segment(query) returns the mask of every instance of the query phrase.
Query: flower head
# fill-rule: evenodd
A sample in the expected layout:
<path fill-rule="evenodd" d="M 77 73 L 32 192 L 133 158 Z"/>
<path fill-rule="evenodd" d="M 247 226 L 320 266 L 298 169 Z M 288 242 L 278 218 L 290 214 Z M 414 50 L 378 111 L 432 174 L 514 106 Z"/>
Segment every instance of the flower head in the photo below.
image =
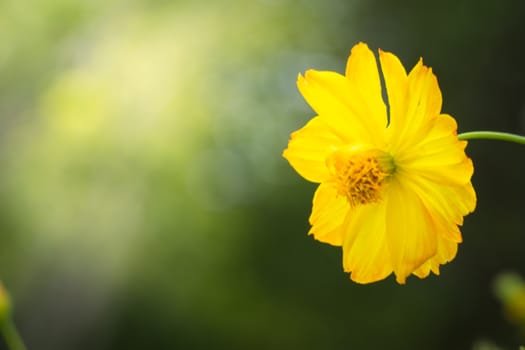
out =
<path fill-rule="evenodd" d="M 458 140 L 456 122 L 451 116 L 441 113 L 442 98 L 437 80 L 431 68 L 424 66 L 421 58 L 408 75 L 398 58 L 393 54 L 379 50 L 381 68 L 385 83 L 388 108 L 383 100 L 380 76 L 375 56 L 365 43 L 358 43 L 351 51 L 344 76 L 335 72 L 308 70 L 304 76 L 299 75 L 297 84 L 300 91 L 317 115 L 302 128 L 292 134 L 288 146 L 283 155 L 297 172 L 306 179 L 320 184 L 315 193 L 310 221 L 311 227 L 310 233 L 319 241 L 343 247 L 343 269 L 350 274 L 350 278 L 359 283 L 368 283 L 384 279 L 393 272 L 398 283 L 403 284 L 411 273 L 423 279 L 431 272 L 438 274 L 440 265 L 452 260 L 462 239 L 458 226 L 463 224 L 463 217 L 475 209 L 476 195 L 471 183 L 473 164 L 464 152 L 467 142 Z"/>

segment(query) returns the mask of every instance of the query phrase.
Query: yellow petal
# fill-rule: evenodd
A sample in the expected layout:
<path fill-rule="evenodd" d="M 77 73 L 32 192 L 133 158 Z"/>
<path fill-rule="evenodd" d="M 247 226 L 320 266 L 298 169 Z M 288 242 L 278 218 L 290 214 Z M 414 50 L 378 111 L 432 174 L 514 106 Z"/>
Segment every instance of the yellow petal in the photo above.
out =
<path fill-rule="evenodd" d="M 326 159 L 328 154 L 340 146 L 345 142 L 338 129 L 338 124 L 330 123 L 331 119 L 320 117 L 316 117 L 311 120 L 301 129 L 292 133 L 291 138 L 288 144 L 288 148 L 284 150 L 283 155 L 297 172 L 307 180 L 318 183 L 324 181 L 328 176 L 328 169 L 326 166 Z"/>
<path fill-rule="evenodd" d="M 458 244 L 447 240 L 442 238 L 438 238 L 438 244 L 437 253 L 433 257 L 428 260 L 416 270 L 412 273 L 420 278 L 424 278 L 428 276 L 431 271 L 438 276 L 440 273 L 439 266 L 448 262 L 454 259 L 457 253 Z"/>
<path fill-rule="evenodd" d="M 383 200 L 382 202 L 356 207 L 348 216 L 344 223 L 345 237 L 343 248 L 343 262 L 344 270 L 351 273 L 350 278 L 354 281 L 360 283 L 369 283 L 381 280 L 385 278 L 392 273 L 392 269 L 391 258 L 387 246 L 385 219 L 386 204 Z"/>
<path fill-rule="evenodd" d="M 418 196 L 429 214 L 437 223 L 449 223 L 453 225 L 462 225 L 464 216 L 468 214 L 474 210 L 476 203 L 476 196 L 473 188 L 470 182 L 463 185 L 450 185 L 434 182 L 420 176 L 407 174 L 403 178 L 406 187 Z M 440 231 L 447 239 L 457 242 L 462 242 L 459 230 L 446 229 Z"/>
<path fill-rule="evenodd" d="M 453 260 L 457 254 L 458 246 L 457 242 L 452 242 L 446 239 L 438 238 L 438 247 L 436 255 L 430 259 L 432 271 L 437 274 L 439 274 L 439 265 L 442 265 Z"/>
<path fill-rule="evenodd" d="M 450 154 L 431 155 L 429 154 L 427 159 L 418 159 L 405 168 L 402 169 L 435 182 L 452 185 L 460 185 L 469 183 L 473 172 L 473 166 L 471 158 L 464 157 L 463 159 L 454 161 L 454 157 L 458 155 Z"/>
<path fill-rule="evenodd" d="M 309 233 L 314 235 L 314 238 L 322 242 L 337 246 L 343 245 L 343 233 L 342 226 L 346 215 L 349 209 L 349 205 L 347 200 L 344 196 L 340 196 L 332 186 L 327 184 L 321 184 L 317 189 L 314 196 L 312 212 L 309 221 L 312 226 Z"/>
<path fill-rule="evenodd" d="M 389 130 L 390 142 L 393 149 L 402 150 L 413 146 L 425 138 L 427 133 L 432 126 L 432 121 L 439 116 L 442 102 L 442 98 L 437 79 L 430 68 L 423 65 L 422 60 L 420 60 L 408 75 L 406 93 L 403 101 L 391 101 L 390 99 L 388 103 L 400 106 L 395 115 L 391 115 Z M 392 75 L 389 80 L 400 79 L 399 73 L 397 76 Z M 403 99 L 403 94 L 399 94 L 396 98 Z M 398 85 L 403 85 L 403 83 L 398 83 Z M 405 108 L 404 114 L 402 108 Z"/>
<path fill-rule="evenodd" d="M 473 172 L 473 166 L 472 162 L 466 155 L 464 149 L 467 144 L 466 141 L 459 141 L 456 134 L 456 124 L 453 118 L 447 115 L 441 115 L 433 121 L 431 130 L 427 133 L 425 139 L 415 145 L 410 149 L 398 154 L 394 155 L 399 168 L 408 173 L 415 174 L 430 180 L 440 183 L 454 185 L 463 185 L 470 182 Z"/>
<path fill-rule="evenodd" d="M 356 112 L 352 98 L 353 94 L 347 79 L 340 74 L 333 72 L 322 72 L 310 69 L 306 72 L 304 77 L 300 75 L 297 79 L 297 86 L 305 99 L 317 114 L 325 118 L 329 119 L 338 126 L 337 130 L 343 135 L 348 142 L 354 142 L 362 140 L 370 140 L 374 130 L 360 119 Z"/>
<path fill-rule="evenodd" d="M 395 128 L 394 132 L 401 130 L 406 121 L 407 98 L 408 84 L 408 79 L 406 71 L 399 59 L 391 53 L 379 50 L 379 54 L 382 71 L 384 76 L 389 106 L 390 120 L 395 120 L 394 124 L 390 126 Z"/>
<path fill-rule="evenodd" d="M 367 117 L 367 122 L 378 132 L 387 127 L 387 120 L 386 107 L 382 97 L 381 85 L 377 62 L 374 54 L 365 43 L 359 43 L 352 48 L 351 53 L 348 59 L 346 69 L 346 76 L 350 84 L 353 98 L 360 103 L 356 104 L 360 107 L 359 112 L 363 118 Z"/>
<path fill-rule="evenodd" d="M 437 244 L 437 238 L 434 225 L 431 218 L 419 198 L 394 177 L 388 186 L 386 197 L 387 204 L 386 211 L 386 235 L 393 268 L 398 283 L 404 284 L 407 276 L 409 275 L 431 257 L 436 254 Z"/>
<path fill-rule="evenodd" d="M 296 85 L 303 96 L 308 103 L 318 115 L 327 116 L 346 116 L 352 113 L 352 105 L 349 99 L 349 85 L 345 77 L 338 73 L 327 71 L 318 71 L 311 69 L 306 71 L 304 77 L 299 73 Z"/>
<path fill-rule="evenodd" d="M 408 93 L 409 103 L 408 110 L 409 114 L 413 111 L 413 118 L 423 123 L 432 118 L 440 114 L 442 103 L 442 97 L 437 78 L 433 73 L 431 68 L 423 65 L 422 58 L 420 60 L 408 75 L 409 90 Z"/>
<path fill-rule="evenodd" d="M 374 128 L 374 125 L 370 125 L 367 114 L 363 111 L 364 107 L 356 98 L 355 92 L 351 88 L 349 81 L 343 76 L 334 72 L 308 70 L 304 76 L 298 75 L 297 85 L 301 93 L 305 99 L 318 115 L 333 120 L 339 127 L 340 134 L 344 136 L 348 142 L 371 143 L 376 139 L 377 132 Z"/>

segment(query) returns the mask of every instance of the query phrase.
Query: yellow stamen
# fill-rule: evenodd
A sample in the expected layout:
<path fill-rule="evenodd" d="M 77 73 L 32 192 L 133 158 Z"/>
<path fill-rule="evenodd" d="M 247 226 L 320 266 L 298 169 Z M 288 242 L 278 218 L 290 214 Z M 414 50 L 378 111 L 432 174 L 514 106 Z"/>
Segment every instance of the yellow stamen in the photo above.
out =
<path fill-rule="evenodd" d="M 375 149 L 368 149 L 361 147 L 346 148 L 338 149 L 331 153 L 327 160 L 327 165 L 332 176 L 330 181 L 334 186 L 339 194 L 346 197 L 351 206 L 364 205 L 370 203 L 378 202 L 381 198 L 381 193 L 385 186 L 388 178 L 395 172 L 395 165 L 391 155 L 383 151 Z"/>

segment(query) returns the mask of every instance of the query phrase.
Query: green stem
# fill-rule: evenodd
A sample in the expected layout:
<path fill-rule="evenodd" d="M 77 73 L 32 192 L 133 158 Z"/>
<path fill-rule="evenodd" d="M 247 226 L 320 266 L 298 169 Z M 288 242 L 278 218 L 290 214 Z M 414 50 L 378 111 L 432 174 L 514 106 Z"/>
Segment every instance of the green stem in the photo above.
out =
<path fill-rule="evenodd" d="M 481 139 L 491 139 L 512 142 L 520 144 L 525 144 L 525 136 L 518 135 L 509 133 L 489 131 L 476 131 L 472 132 L 468 132 L 459 134 L 458 137 L 460 140 Z"/>
<path fill-rule="evenodd" d="M 11 318 L 9 317 L 0 322 L 0 330 L 4 337 L 6 343 L 9 349 L 10 350 L 27 350 Z"/>

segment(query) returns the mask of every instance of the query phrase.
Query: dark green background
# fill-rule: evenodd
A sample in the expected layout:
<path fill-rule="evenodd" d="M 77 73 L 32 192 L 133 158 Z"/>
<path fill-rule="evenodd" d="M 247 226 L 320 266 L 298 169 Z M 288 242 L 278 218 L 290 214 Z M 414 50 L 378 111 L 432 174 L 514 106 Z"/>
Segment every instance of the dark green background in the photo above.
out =
<path fill-rule="evenodd" d="M 0 276 L 16 303 L 15 319 L 30 349 L 488 349 L 492 343 L 503 349 L 516 349 L 525 338 L 507 321 L 493 292 L 493 280 L 508 269 L 525 275 L 524 246 L 525 150 L 522 146 L 492 141 L 472 141 L 466 150 L 476 166 L 473 182 L 478 194 L 478 209 L 464 220 L 464 240 L 454 261 L 442 267 L 442 274 L 422 280 L 412 276 L 404 287 L 390 279 L 370 285 L 356 285 L 342 272 L 341 249 L 318 243 L 306 235 L 314 186 L 298 176 L 281 156 L 290 134 L 314 115 L 295 88 L 296 74 L 310 68 L 343 72 L 350 48 L 359 41 L 397 54 L 409 70 L 421 56 L 438 76 L 444 99 L 443 111 L 456 117 L 460 132 L 487 129 L 525 134 L 525 3 L 520 1 L 381 1 L 305 0 L 133 1 L 3 0 L 0 7 Z"/>

